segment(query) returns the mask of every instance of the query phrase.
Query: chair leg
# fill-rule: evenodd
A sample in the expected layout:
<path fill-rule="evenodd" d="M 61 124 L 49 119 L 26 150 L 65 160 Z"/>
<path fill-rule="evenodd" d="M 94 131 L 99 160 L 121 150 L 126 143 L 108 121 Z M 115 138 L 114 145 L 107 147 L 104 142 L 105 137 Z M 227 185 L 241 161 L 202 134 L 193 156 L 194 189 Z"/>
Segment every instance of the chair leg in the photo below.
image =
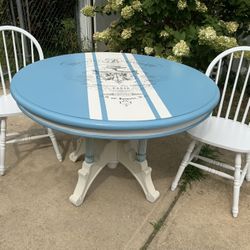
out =
<path fill-rule="evenodd" d="M 196 143 L 196 150 L 195 154 L 198 156 L 200 154 L 202 147 L 204 144 L 200 142 L 199 141 L 198 146 Z M 192 159 L 195 161 L 199 160 L 198 159 L 196 156 Z"/>
<path fill-rule="evenodd" d="M 5 156 L 6 140 L 6 132 L 7 120 L 6 118 L 2 118 L 0 121 L 0 128 L 1 126 L 0 133 L 0 175 L 4 175 L 5 167 Z"/>
<path fill-rule="evenodd" d="M 53 131 L 52 130 L 48 128 L 48 134 L 52 142 L 54 149 L 55 152 L 58 160 L 61 162 L 62 160 L 62 156 L 60 152 L 58 144 L 56 140 L 56 138 Z"/>
<path fill-rule="evenodd" d="M 173 191 L 175 190 L 184 171 L 190 160 L 190 157 L 195 147 L 196 141 L 192 141 L 189 146 L 185 155 L 179 168 L 175 178 L 172 184 L 171 189 Z"/>
<path fill-rule="evenodd" d="M 247 154 L 246 164 L 248 165 L 248 168 L 246 176 L 246 180 L 249 181 L 250 181 L 250 154 Z"/>
<path fill-rule="evenodd" d="M 237 154 L 235 160 L 235 165 L 234 182 L 233 198 L 233 202 L 232 211 L 233 217 L 237 217 L 238 216 L 239 208 L 239 202 L 240 188 L 241 168 L 241 154 Z"/>

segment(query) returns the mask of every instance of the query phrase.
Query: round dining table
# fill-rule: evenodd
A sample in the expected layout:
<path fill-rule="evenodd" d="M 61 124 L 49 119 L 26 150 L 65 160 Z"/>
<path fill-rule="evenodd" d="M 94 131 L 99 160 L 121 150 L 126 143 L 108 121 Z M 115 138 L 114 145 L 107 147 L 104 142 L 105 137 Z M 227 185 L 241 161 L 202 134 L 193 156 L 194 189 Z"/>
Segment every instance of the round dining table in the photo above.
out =
<path fill-rule="evenodd" d="M 106 166 L 114 169 L 119 162 L 126 167 L 134 176 L 141 186 L 148 201 L 153 202 L 159 197 L 159 193 L 155 188 L 151 176 L 151 169 L 148 165 L 146 158 L 147 139 L 162 137 L 186 131 L 206 119 L 219 101 L 219 90 L 215 83 L 203 73 L 191 67 L 165 59 L 149 56 L 125 53 L 103 52 L 89 52 L 83 53 L 71 54 L 53 57 L 30 64 L 18 72 L 14 77 L 11 83 L 11 93 L 21 110 L 32 119 L 42 125 L 52 129 L 84 138 L 78 145 L 75 151 L 70 154 L 70 160 L 75 161 L 83 154 L 85 155 L 82 167 L 78 172 L 78 180 L 74 191 L 69 200 L 77 206 L 82 203 L 91 184 L 99 172 Z M 167 150 L 167 148 L 159 148 L 159 150 Z"/>

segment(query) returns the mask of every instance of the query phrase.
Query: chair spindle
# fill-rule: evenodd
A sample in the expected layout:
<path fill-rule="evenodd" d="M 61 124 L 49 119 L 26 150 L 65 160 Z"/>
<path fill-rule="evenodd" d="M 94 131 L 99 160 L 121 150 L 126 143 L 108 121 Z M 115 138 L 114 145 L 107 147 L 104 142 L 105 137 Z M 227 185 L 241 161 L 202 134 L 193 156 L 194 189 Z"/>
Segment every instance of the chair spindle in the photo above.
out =
<path fill-rule="evenodd" d="M 237 107 L 236 112 L 234 117 L 234 121 L 236 121 L 238 117 L 241 105 L 242 105 L 243 97 L 245 93 L 246 88 L 249 77 L 250 69 L 250 64 L 248 68 L 248 69 L 244 83 L 241 93 L 239 101 Z"/>
<path fill-rule="evenodd" d="M 226 117 L 224 118 L 228 119 L 229 117 L 230 112 L 231 110 L 232 104 L 234 97 L 236 88 L 238 81 L 239 76 L 241 69 L 244 53 L 244 51 L 242 51 L 240 60 L 237 71 L 234 83 L 232 92 L 230 98 L 228 108 L 226 113 Z"/>
<path fill-rule="evenodd" d="M 15 61 L 16 71 L 17 73 L 19 71 L 19 67 L 17 55 L 16 44 L 14 31 L 12 31 L 12 40 L 13 44 L 14 56 Z"/>
<path fill-rule="evenodd" d="M 9 78 L 9 80 L 10 82 L 12 78 L 11 74 L 11 70 L 10 68 L 9 59 L 8 52 L 6 42 L 5 32 L 3 31 L 2 30 L 3 45 L 4 45 L 5 57 L 7 69 Z"/>
<path fill-rule="evenodd" d="M 1 62 L 0 63 L 0 76 L 2 84 L 3 92 L 4 95 L 6 95 L 6 88 L 3 72 Z"/>
<path fill-rule="evenodd" d="M 26 55 L 25 51 L 24 38 L 23 34 L 21 34 L 21 42 L 22 48 L 23 62 L 23 67 L 27 66 L 26 65 Z"/>
<path fill-rule="evenodd" d="M 229 66 L 228 68 L 226 77 L 223 90 L 220 103 L 219 105 L 218 114 L 217 112 L 217 117 L 220 117 L 221 115 L 221 113 L 225 97 L 228 84 L 229 77 L 231 69 L 233 58 L 233 52 L 230 57 Z"/>

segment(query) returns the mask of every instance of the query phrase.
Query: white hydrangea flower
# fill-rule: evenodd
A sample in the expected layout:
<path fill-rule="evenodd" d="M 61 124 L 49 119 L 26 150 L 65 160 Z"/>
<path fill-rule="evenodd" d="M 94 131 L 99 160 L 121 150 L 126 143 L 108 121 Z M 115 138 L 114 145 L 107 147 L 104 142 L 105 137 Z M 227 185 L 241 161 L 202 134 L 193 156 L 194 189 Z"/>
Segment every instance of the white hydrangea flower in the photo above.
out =
<path fill-rule="evenodd" d="M 213 43 L 214 46 L 216 50 L 221 51 L 234 47 L 238 45 L 237 42 L 237 41 L 234 37 L 222 36 L 217 36 Z"/>
<path fill-rule="evenodd" d="M 152 47 L 145 47 L 144 50 L 147 55 L 149 55 L 153 54 L 154 50 Z"/>
<path fill-rule="evenodd" d="M 131 53 L 133 54 L 137 54 L 137 49 L 131 49 Z"/>
<path fill-rule="evenodd" d="M 121 16 L 126 20 L 130 19 L 134 14 L 134 8 L 133 10 L 132 6 L 127 6 L 129 5 L 125 6 L 126 7 L 122 8 L 121 12 Z"/>
<path fill-rule="evenodd" d="M 112 6 L 109 4 L 107 4 L 104 6 L 103 13 L 110 13 L 112 10 Z"/>
<path fill-rule="evenodd" d="M 165 37 L 165 38 L 169 37 L 169 34 L 166 30 L 162 30 L 160 33 L 160 37 Z"/>
<path fill-rule="evenodd" d="M 190 51 L 190 49 L 186 42 L 183 40 L 182 40 L 176 44 L 173 48 L 172 51 L 174 55 L 179 57 L 184 56 L 185 56 L 189 55 Z"/>
<path fill-rule="evenodd" d="M 124 0 L 108 0 L 108 5 L 110 5 L 111 9 L 115 11 L 118 11 L 123 5 Z"/>
<path fill-rule="evenodd" d="M 186 8 L 187 7 L 187 3 L 186 0 L 179 0 L 177 4 L 177 8 L 180 10 L 182 10 Z"/>
<path fill-rule="evenodd" d="M 142 11 L 142 5 L 140 1 L 136 0 L 132 2 L 132 8 L 136 11 Z"/>
<path fill-rule="evenodd" d="M 86 16 L 90 17 L 94 17 L 95 15 L 95 10 L 94 12 L 95 8 L 91 5 L 87 5 L 81 9 L 81 13 Z"/>
<path fill-rule="evenodd" d="M 125 0 L 115 0 L 116 4 L 117 5 L 122 6 L 124 1 Z"/>
<path fill-rule="evenodd" d="M 229 33 L 231 34 L 236 32 L 239 26 L 239 24 L 237 22 L 233 21 L 229 22 L 224 22 L 226 28 Z"/>
<path fill-rule="evenodd" d="M 93 39 L 97 41 L 100 41 L 105 42 L 109 40 L 110 38 L 110 29 L 108 28 L 106 29 L 101 32 L 95 32 L 93 35 Z"/>
<path fill-rule="evenodd" d="M 213 27 L 209 26 L 205 28 L 201 28 L 198 33 L 199 42 L 202 43 L 204 41 L 210 41 L 214 40 L 217 36 L 216 32 Z"/>
<path fill-rule="evenodd" d="M 195 0 L 196 5 L 196 9 L 197 11 L 202 13 L 207 12 L 207 5 L 206 7 L 205 3 L 203 3 L 197 0 Z"/>
<path fill-rule="evenodd" d="M 132 34 L 132 29 L 131 28 L 127 28 L 123 30 L 121 34 L 122 39 L 126 40 L 127 39 L 131 38 Z"/>

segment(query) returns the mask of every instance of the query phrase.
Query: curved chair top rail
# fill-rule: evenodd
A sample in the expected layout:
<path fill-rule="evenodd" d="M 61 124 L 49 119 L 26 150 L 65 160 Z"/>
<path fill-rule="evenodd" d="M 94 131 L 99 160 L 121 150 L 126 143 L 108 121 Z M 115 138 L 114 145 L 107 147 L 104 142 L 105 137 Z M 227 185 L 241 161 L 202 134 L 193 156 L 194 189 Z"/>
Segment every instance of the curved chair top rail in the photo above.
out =
<path fill-rule="evenodd" d="M 250 105 L 250 100 L 249 96 L 250 90 L 249 86 L 250 64 L 250 46 L 239 46 L 227 50 L 221 53 L 211 62 L 206 71 L 206 75 L 210 77 L 214 78 L 215 82 L 220 88 L 221 85 L 221 99 L 219 104 L 217 113 L 216 117 L 222 117 L 243 123 L 250 123 L 249 111 Z"/>
<path fill-rule="evenodd" d="M 43 51 L 38 41 L 37 40 L 32 34 L 25 30 L 19 27 L 8 25 L 3 25 L 5 26 L 0 26 L 0 32 L 5 31 L 12 31 L 20 33 L 24 35 L 31 40 L 34 44 L 37 50 L 39 55 L 39 59 L 41 60 L 45 58 L 44 57 Z"/>
<path fill-rule="evenodd" d="M 44 55 L 41 47 L 39 43 L 34 36 L 25 30 L 21 28 L 13 26 L 8 25 L 4 26 L 0 26 L 0 79 L 3 91 L 2 91 L 5 96 L 7 93 L 6 89 L 6 85 L 10 83 L 12 79 L 13 74 L 17 72 L 23 67 L 24 67 L 28 64 L 33 63 L 36 59 L 40 60 L 44 59 Z"/>
<path fill-rule="evenodd" d="M 226 56 L 235 52 L 241 52 L 250 51 L 250 46 L 237 46 L 239 47 L 234 47 L 226 50 L 221 53 L 213 59 L 213 60 L 209 65 L 207 69 L 205 74 L 208 76 L 210 76 L 211 72 L 216 64 L 218 63 L 218 61 L 222 59 Z M 250 57 L 249 58 L 250 60 Z"/>

